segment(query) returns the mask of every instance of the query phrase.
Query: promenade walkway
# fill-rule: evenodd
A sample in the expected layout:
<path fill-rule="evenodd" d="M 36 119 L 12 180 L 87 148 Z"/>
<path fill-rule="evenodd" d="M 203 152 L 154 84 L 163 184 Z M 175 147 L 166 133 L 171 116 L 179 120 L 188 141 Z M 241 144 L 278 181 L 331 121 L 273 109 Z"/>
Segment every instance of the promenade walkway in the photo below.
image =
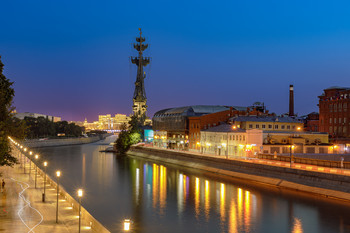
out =
<path fill-rule="evenodd" d="M 333 168 L 307 164 L 295 163 L 293 161 L 292 165 L 288 162 L 273 160 L 262 159 L 254 158 L 246 158 L 230 157 L 230 155 L 227 159 L 232 160 L 242 161 L 250 163 L 263 164 L 271 166 L 284 167 L 293 168 L 291 169 L 305 170 L 312 171 L 324 173 L 337 174 L 339 175 L 350 176 L 350 169 Z M 150 145 L 145 145 L 146 147 L 153 148 L 160 150 L 169 151 L 178 151 L 182 153 L 195 154 L 193 155 L 206 156 L 216 158 L 221 158 L 226 159 L 226 157 L 225 155 L 220 155 L 222 156 L 216 155 L 203 153 L 190 151 L 186 151 L 169 149 L 154 147 Z"/>
<path fill-rule="evenodd" d="M 57 225 L 56 220 L 56 206 L 57 190 L 49 185 L 46 186 L 46 203 L 42 202 L 43 182 L 43 177 L 38 176 L 37 185 L 37 190 L 34 186 L 34 168 L 29 176 L 29 164 L 26 168 L 26 172 L 24 175 L 24 169 L 19 166 L 21 165 L 15 165 L 14 168 L 8 167 L 0 167 L 0 171 L 6 183 L 5 188 L 0 191 L 0 232 L 14 232 L 18 233 L 25 232 L 49 233 L 64 232 L 78 232 L 79 228 L 78 212 L 74 211 L 64 199 L 59 199 L 59 221 Z M 81 232 L 95 232 L 82 221 Z"/>

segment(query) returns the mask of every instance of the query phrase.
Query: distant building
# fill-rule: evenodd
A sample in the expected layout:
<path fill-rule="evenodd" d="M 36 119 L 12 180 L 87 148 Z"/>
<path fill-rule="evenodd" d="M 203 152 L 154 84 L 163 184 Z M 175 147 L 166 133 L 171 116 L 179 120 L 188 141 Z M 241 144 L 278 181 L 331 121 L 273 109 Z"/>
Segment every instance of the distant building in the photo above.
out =
<path fill-rule="evenodd" d="M 304 123 L 304 131 L 317 132 L 319 132 L 319 113 L 315 112 L 312 112 L 307 115 L 299 117 L 301 118 L 301 119 Z"/>
<path fill-rule="evenodd" d="M 43 114 L 35 113 L 23 112 L 25 113 L 14 113 L 16 114 L 15 117 L 22 120 L 26 117 L 30 117 L 34 118 L 43 117 L 53 122 L 56 122 L 61 121 L 61 117 L 57 117 Z"/>
<path fill-rule="evenodd" d="M 123 129 L 124 125 L 128 128 L 128 122 L 130 121 L 130 117 L 126 115 L 122 114 L 115 114 L 113 117 L 110 113 L 105 115 L 99 115 L 99 120 L 91 123 L 87 122 L 86 118 L 83 124 L 83 125 L 86 129 L 87 130 L 119 130 Z"/>
<path fill-rule="evenodd" d="M 159 144 L 165 145 L 170 148 L 188 149 L 189 145 L 189 117 L 199 116 L 212 113 L 224 111 L 231 108 L 227 106 L 211 105 L 195 105 L 189 106 L 165 109 L 159 111 L 155 113 L 152 119 L 154 134 L 154 141 L 156 145 Z"/>
<path fill-rule="evenodd" d="M 236 157 L 242 157 L 251 156 L 260 153 L 270 153 L 287 154 L 293 151 L 293 153 L 334 153 L 334 148 L 329 143 L 327 133 L 303 132 L 303 122 L 297 120 L 291 117 L 256 116 L 238 116 L 230 119 L 230 124 L 222 124 L 206 129 L 200 131 L 201 142 L 197 144 L 197 151 L 219 155 L 224 155 Z"/>
<path fill-rule="evenodd" d="M 331 137 L 336 138 L 349 138 L 350 136 L 349 126 L 350 122 L 350 111 L 347 110 L 350 105 L 350 88 L 342 87 L 332 87 L 325 89 L 323 94 L 319 98 L 319 108 L 320 132 L 328 132 Z"/>

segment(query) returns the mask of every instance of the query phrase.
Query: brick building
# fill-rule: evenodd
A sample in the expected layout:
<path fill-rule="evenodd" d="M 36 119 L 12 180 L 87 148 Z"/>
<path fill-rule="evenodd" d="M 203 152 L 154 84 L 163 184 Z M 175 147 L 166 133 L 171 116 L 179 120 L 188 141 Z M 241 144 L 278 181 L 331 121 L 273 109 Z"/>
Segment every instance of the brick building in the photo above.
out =
<path fill-rule="evenodd" d="M 350 107 L 350 88 L 340 87 L 332 87 L 325 89 L 323 94 L 319 98 L 319 128 L 320 132 L 328 132 L 332 138 L 349 138 L 350 136 L 349 128 L 350 124 L 350 111 L 348 111 L 348 107 Z"/>
<path fill-rule="evenodd" d="M 200 133 L 201 129 L 202 130 L 208 129 L 212 127 L 218 126 L 224 123 L 227 123 L 229 119 L 235 116 L 247 116 L 245 115 L 254 116 L 260 116 L 269 114 L 265 109 L 261 109 L 250 107 L 246 107 L 234 106 L 229 109 L 224 111 L 222 111 L 198 116 L 188 117 L 189 127 L 189 149 L 194 150 L 199 150 L 201 138 Z"/>

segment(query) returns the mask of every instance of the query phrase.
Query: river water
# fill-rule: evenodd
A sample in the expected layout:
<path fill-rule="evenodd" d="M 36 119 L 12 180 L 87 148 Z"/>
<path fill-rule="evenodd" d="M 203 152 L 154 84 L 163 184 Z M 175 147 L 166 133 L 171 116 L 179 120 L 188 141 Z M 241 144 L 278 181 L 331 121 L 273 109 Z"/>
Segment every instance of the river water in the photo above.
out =
<path fill-rule="evenodd" d="M 153 233 L 176 233 L 180 232 L 205 233 L 228 232 L 232 233 L 245 232 L 280 233 L 289 232 L 293 233 L 334 232 L 350 232 L 350 203 L 344 203 L 301 193 L 283 190 L 274 187 L 258 186 L 241 181 L 213 175 L 196 169 L 188 169 L 133 157 L 116 158 L 112 153 L 103 153 L 99 152 L 116 138 L 112 136 L 103 141 L 91 144 L 70 146 L 42 148 L 37 150 L 49 164 L 47 169 L 50 176 L 54 178 L 54 172 L 59 169 L 62 173 L 60 183 L 72 196 L 76 196 L 77 189 L 84 188 L 84 196 L 81 204 L 98 220 L 112 232 L 121 232 L 123 220 L 129 217 L 132 221 L 132 232 Z"/>

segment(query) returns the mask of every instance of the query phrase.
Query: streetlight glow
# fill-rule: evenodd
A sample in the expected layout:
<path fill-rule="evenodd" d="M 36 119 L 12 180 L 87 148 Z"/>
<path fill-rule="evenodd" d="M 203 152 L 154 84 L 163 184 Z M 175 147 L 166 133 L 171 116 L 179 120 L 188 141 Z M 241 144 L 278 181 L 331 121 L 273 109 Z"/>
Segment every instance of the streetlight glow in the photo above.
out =
<path fill-rule="evenodd" d="M 84 190 L 80 189 L 78 191 L 78 197 L 82 197 L 83 195 L 83 191 Z"/>
<path fill-rule="evenodd" d="M 32 155 L 33 153 L 34 152 L 30 151 L 29 154 Z"/>
<path fill-rule="evenodd" d="M 56 176 L 59 177 L 60 177 L 61 173 L 60 171 L 56 171 Z"/>
<path fill-rule="evenodd" d="M 36 161 L 39 157 L 39 155 L 36 154 L 35 157 Z"/>
<path fill-rule="evenodd" d="M 129 231 L 130 229 L 130 224 L 131 226 L 130 219 L 125 219 L 124 222 L 124 231 Z"/>
<path fill-rule="evenodd" d="M 45 160 L 44 164 L 45 168 L 47 166 L 47 162 Z"/>

